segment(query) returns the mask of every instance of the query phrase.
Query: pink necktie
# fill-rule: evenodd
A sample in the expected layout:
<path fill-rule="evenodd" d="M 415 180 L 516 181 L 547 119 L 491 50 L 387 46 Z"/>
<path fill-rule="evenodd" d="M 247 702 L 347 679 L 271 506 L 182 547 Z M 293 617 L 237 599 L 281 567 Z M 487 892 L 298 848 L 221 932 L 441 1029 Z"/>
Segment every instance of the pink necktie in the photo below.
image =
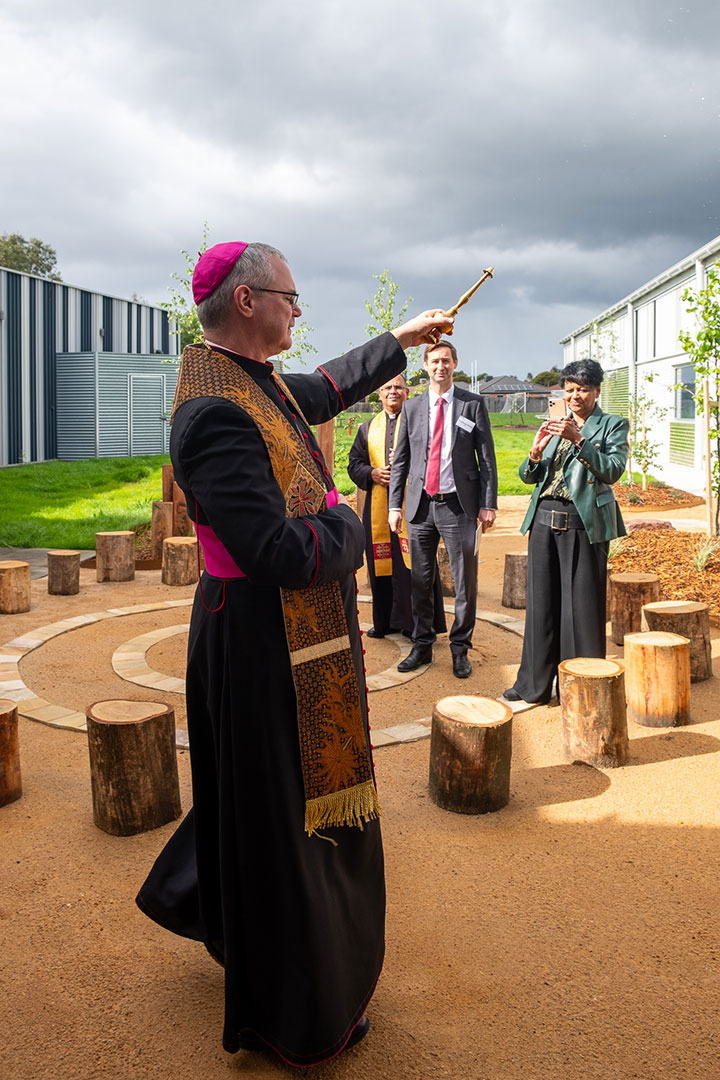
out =
<path fill-rule="evenodd" d="M 427 468 L 425 489 L 430 497 L 435 495 L 439 492 L 440 469 L 440 463 L 444 429 L 444 399 L 439 396 Z"/>

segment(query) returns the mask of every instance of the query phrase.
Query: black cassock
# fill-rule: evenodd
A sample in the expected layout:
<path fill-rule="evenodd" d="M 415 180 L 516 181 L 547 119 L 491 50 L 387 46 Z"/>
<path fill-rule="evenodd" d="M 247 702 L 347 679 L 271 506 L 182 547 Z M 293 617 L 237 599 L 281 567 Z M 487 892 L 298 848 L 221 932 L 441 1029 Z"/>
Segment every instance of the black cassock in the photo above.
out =
<path fill-rule="evenodd" d="M 390 533 L 392 568 L 392 575 L 376 576 L 373 548 L 371 512 L 371 494 L 373 485 L 368 443 L 368 432 L 371 421 L 367 421 L 360 425 L 349 453 L 347 471 L 352 481 L 361 489 L 368 493 L 363 510 L 363 525 L 365 532 L 365 551 L 368 576 L 372 596 L 373 628 L 383 635 L 392 630 L 404 631 L 410 636 L 414 625 L 411 600 L 411 572 L 404 562 L 397 533 Z M 435 610 L 433 626 L 436 633 L 443 633 L 447 630 L 439 572 L 437 564 L 433 587 Z M 387 416 L 385 448 L 385 465 L 389 464 L 395 433 L 395 426 L 399 421 L 400 413 L 393 417 Z"/>
<path fill-rule="evenodd" d="M 383 963 L 385 896 L 382 843 L 379 822 L 321 830 L 338 845 L 304 832 L 304 793 L 299 750 L 296 702 L 279 588 L 300 589 L 330 580 L 340 581 L 367 732 L 364 671 L 357 615 L 354 572 L 363 562 L 363 527 L 352 509 L 342 504 L 306 518 L 286 518 L 285 498 L 276 483 L 263 438 L 243 409 L 225 399 L 204 397 L 181 404 L 173 424 L 170 450 L 176 479 L 186 496 L 190 517 L 212 528 L 247 577 L 225 581 L 204 573 L 193 607 L 188 643 L 187 704 L 194 805 L 159 856 L 137 898 L 142 911 L 173 932 L 204 942 L 225 964 L 225 1050 L 236 1052 L 243 1028 L 256 1033 L 293 1065 L 311 1065 L 340 1052 L 372 995 Z M 392 334 L 386 334 L 307 375 L 286 375 L 284 379 L 310 424 L 326 421 L 404 369 L 406 357 Z M 272 366 L 228 354 L 245 368 L 308 442 L 327 487 L 333 487 L 314 438 L 275 383 Z"/>

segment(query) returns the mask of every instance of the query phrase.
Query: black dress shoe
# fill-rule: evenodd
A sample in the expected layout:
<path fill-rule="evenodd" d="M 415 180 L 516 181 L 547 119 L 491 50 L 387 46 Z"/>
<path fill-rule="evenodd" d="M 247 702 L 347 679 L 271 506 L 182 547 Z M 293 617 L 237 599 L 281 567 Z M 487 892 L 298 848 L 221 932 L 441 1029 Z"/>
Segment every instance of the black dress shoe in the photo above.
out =
<path fill-rule="evenodd" d="M 347 1050 L 354 1046 L 362 1040 L 369 1031 L 370 1023 L 369 1019 L 365 1013 L 353 1030 L 343 1050 Z"/>
<path fill-rule="evenodd" d="M 433 658 L 432 645 L 413 645 L 411 651 L 407 657 L 397 665 L 398 672 L 405 672 L 412 671 L 423 665 L 431 663 Z"/>
<path fill-rule="evenodd" d="M 472 671 L 472 667 L 465 653 L 454 654 L 452 655 L 453 667 L 453 674 L 459 678 L 465 678 L 469 677 Z"/>
<path fill-rule="evenodd" d="M 528 701 L 521 696 L 514 688 L 507 689 L 509 690 L 504 691 L 502 697 L 506 700 L 510 702 L 526 701 L 527 704 L 546 705 L 550 700 L 550 695 L 547 696 L 534 702 Z"/>
<path fill-rule="evenodd" d="M 367 637 L 374 638 L 385 638 L 385 633 L 377 631 L 374 627 L 371 627 L 365 632 Z"/>

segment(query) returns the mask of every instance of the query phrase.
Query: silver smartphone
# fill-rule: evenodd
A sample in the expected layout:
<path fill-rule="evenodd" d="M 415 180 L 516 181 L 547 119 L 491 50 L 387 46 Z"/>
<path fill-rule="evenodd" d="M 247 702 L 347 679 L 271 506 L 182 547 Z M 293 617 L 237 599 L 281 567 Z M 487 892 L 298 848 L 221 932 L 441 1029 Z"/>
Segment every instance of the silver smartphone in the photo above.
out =
<path fill-rule="evenodd" d="M 552 421 L 557 421 L 565 419 L 568 412 L 567 405 L 564 398 L 554 397 L 548 398 L 548 419 Z"/>

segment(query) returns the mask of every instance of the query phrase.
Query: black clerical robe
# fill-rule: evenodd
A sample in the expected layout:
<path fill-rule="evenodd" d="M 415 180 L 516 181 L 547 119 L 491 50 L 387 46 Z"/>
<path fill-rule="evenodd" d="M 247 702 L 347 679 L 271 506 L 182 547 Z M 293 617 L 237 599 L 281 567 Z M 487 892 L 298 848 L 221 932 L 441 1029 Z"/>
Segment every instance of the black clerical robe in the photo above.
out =
<path fill-rule="evenodd" d="M 224 399 L 204 397 L 180 405 L 170 437 L 175 477 L 185 494 L 190 518 L 210 526 L 247 577 L 226 581 L 204 574 L 194 602 L 188 643 L 187 700 L 194 805 L 157 860 L 137 899 L 141 909 L 169 930 L 203 942 L 225 964 L 225 1050 L 237 1051 L 240 1031 L 256 1033 L 292 1065 L 310 1065 L 339 1053 L 372 995 L 383 962 L 385 893 L 380 823 L 321 830 L 332 841 L 304 833 L 304 794 L 299 752 L 296 703 L 279 588 L 301 589 L 333 579 L 340 582 L 367 735 L 364 669 L 357 617 L 354 572 L 362 563 L 363 529 L 355 513 L 344 504 L 304 518 L 287 518 L 284 497 L 274 478 L 267 450 L 255 424 L 240 407 Z M 310 424 L 326 421 L 403 370 L 406 358 L 392 334 L 386 334 L 307 375 L 285 375 L 285 381 Z M 311 432 L 274 381 L 272 366 L 234 356 L 306 440 L 328 489 L 334 485 Z"/>
<path fill-rule="evenodd" d="M 349 453 L 347 470 L 350 477 L 357 487 L 367 492 L 363 510 L 363 525 L 365 533 L 365 547 L 366 563 L 372 598 L 373 627 L 380 634 L 387 634 L 392 630 L 405 632 L 408 637 L 413 631 L 413 620 L 411 600 L 411 573 L 404 561 L 397 533 L 390 532 L 392 575 L 376 575 L 373 545 L 371 511 L 371 497 L 373 484 L 368 441 L 369 420 L 360 425 Z M 439 571 L 436 570 L 433 588 L 435 608 L 433 625 L 436 633 L 443 633 L 447 630 Z M 385 464 L 389 465 L 400 413 L 393 416 L 387 414 L 385 441 Z"/>

